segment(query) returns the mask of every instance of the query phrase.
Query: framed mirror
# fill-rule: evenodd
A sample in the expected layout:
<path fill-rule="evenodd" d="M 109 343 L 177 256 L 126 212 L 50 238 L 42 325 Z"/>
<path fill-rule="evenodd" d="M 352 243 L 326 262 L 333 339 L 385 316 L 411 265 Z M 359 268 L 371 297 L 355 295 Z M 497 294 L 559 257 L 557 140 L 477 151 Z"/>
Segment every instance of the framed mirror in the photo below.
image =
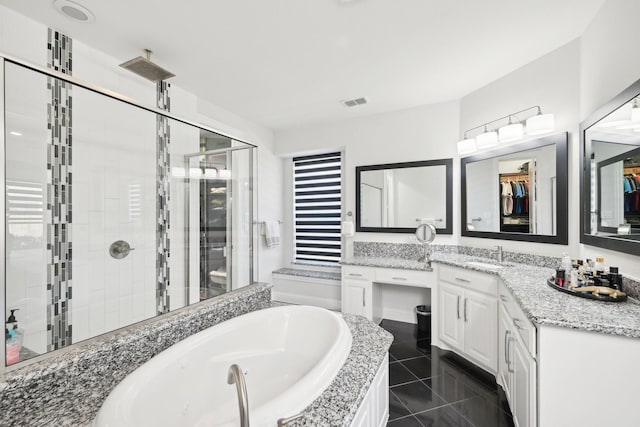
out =
<path fill-rule="evenodd" d="M 374 165 L 356 167 L 356 232 L 414 233 L 419 224 L 434 224 L 438 234 L 452 234 L 452 159 L 440 159 L 434 160 Z"/>
<path fill-rule="evenodd" d="M 502 148 L 461 159 L 461 231 L 462 236 L 559 244 L 568 244 L 567 212 L 568 207 L 567 194 L 567 147 L 568 133 L 562 133 Z"/>
<path fill-rule="evenodd" d="M 640 252 L 640 79 L 596 112 L 581 124 L 580 134 L 581 138 L 581 243 L 587 244 L 621 252 L 636 254 Z"/>

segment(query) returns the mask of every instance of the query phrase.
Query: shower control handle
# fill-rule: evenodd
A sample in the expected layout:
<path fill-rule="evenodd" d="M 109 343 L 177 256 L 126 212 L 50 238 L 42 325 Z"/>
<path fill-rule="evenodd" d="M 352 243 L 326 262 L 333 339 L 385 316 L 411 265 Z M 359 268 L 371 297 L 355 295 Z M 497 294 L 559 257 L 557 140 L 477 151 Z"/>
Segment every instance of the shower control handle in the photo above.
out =
<path fill-rule="evenodd" d="M 136 248 L 131 248 L 130 244 L 123 240 L 119 240 L 112 243 L 109 248 L 109 252 L 111 256 L 115 259 L 122 259 L 126 257 L 132 251 Z"/>

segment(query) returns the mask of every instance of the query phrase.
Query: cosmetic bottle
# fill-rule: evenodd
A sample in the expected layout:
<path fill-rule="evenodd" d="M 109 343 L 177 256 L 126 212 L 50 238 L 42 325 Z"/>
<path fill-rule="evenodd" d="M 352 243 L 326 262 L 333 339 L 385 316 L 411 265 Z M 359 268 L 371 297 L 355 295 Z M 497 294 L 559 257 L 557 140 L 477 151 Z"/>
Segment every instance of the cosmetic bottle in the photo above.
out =
<path fill-rule="evenodd" d="M 7 366 L 17 363 L 20 359 L 20 352 L 23 340 L 23 334 L 21 330 L 18 326 L 18 322 L 15 316 L 15 312 L 19 309 L 10 309 L 10 315 L 6 321 L 5 332 L 6 362 Z"/>

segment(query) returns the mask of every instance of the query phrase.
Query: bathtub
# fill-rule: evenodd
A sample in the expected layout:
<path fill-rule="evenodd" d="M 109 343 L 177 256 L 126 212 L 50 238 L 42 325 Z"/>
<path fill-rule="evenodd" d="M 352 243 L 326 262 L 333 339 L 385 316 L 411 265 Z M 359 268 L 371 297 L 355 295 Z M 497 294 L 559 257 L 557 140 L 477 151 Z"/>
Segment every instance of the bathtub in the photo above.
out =
<path fill-rule="evenodd" d="M 295 415 L 304 409 L 328 387 L 340 369 L 350 352 L 352 339 L 350 330 L 340 315 L 321 308 L 306 306 L 283 306 L 258 311 L 234 318 L 189 337 L 159 354 L 134 371 L 115 387 L 103 404 L 93 424 L 100 427 L 149 426 L 239 426 L 239 412 L 236 384 L 227 385 L 227 376 L 230 365 L 237 363 L 245 374 L 248 393 L 251 427 L 276 426 L 278 419 Z"/>

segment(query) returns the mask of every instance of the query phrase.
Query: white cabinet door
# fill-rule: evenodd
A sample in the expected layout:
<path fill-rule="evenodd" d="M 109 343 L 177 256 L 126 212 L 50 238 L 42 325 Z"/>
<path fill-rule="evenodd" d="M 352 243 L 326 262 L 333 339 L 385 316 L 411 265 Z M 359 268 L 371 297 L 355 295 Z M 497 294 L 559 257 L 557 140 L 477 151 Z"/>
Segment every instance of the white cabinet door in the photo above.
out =
<path fill-rule="evenodd" d="M 462 319 L 462 306 L 464 298 L 464 291 L 458 287 L 441 282 L 439 295 L 440 327 L 440 339 L 449 345 L 461 351 L 464 351 L 464 323 Z"/>
<path fill-rule="evenodd" d="M 370 282 L 355 280 L 343 280 L 343 312 L 363 316 L 372 321 L 372 298 L 371 291 L 372 287 Z"/>
<path fill-rule="evenodd" d="M 464 339 L 464 349 L 465 353 L 482 364 L 492 372 L 496 372 L 497 368 L 497 301 L 494 297 L 467 290 L 465 294 L 465 299 L 462 309 L 465 328 Z"/>
<path fill-rule="evenodd" d="M 507 344 L 512 332 L 509 317 L 506 311 L 502 305 L 500 305 L 498 337 L 499 342 L 498 349 L 498 377 L 504 389 L 508 401 L 511 402 L 511 390 L 512 386 L 509 362 L 511 356 L 507 353 L 510 349 Z"/>
<path fill-rule="evenodd" d="M 536 364 L 523 345 L 518 339 L 512 339 L 512 345 L 511 362 L 513 373 L 513 390 L 511 402 L 511 407 L 514 418 L 514 422 L 517 427 L 532 427 L 536 425 L 536 415 L 535 408 L 537 407 L 535 387 Z"/>

